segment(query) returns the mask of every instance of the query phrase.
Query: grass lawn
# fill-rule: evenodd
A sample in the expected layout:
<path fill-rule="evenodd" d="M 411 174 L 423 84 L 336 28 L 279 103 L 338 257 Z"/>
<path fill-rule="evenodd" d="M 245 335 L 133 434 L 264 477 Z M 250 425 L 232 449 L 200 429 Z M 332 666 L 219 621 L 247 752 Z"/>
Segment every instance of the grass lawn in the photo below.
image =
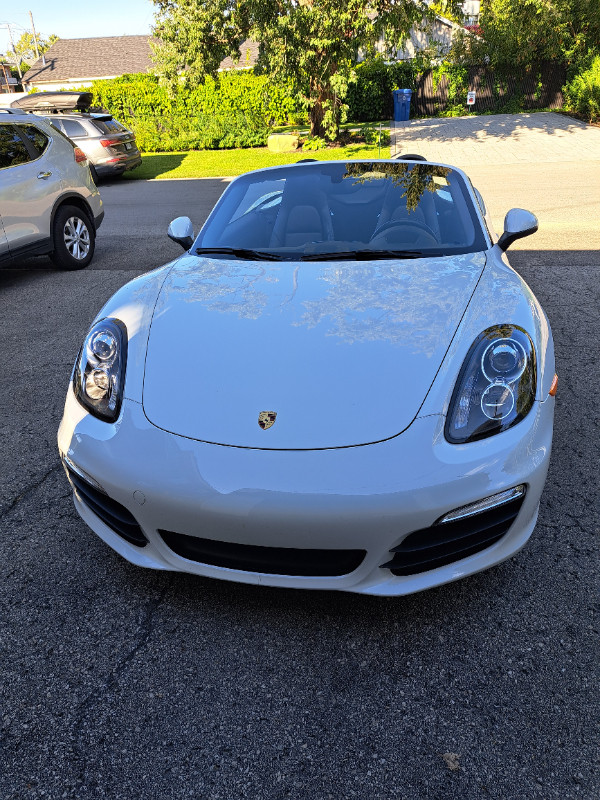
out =
<path fill-rule="evenodd" d="M 370 159 L 390 157 L 390 147 L 381 147 L 381 157 L 377 145 L 348 145 L 350 146 L 315 151 L 287 153 L 270 153 L 267 148 L 203 151 L 194 151 L 174 153 L 154 153 L 142 154 L 142 166 L 123 175 L 128 179 L 160 179 L 218 177 L 233 177 L 254 169 L 294 163 L 304 158 L 314 158 L 318 160 Z"/>

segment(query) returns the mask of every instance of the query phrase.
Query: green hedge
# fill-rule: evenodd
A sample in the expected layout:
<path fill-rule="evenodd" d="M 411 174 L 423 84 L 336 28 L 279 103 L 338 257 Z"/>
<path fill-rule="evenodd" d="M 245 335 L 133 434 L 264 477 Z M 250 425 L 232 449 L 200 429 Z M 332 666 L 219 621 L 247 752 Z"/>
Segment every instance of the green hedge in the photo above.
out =
<path fill-rule="evenodd" d="M 140 148 L 144 151 L 170 151 L 194 149 L 265 146 L 271 124 L 286 124 L 289 117 L 299 114 L 298 104 L 283 87 L 270 83 L 266 77 L 254 75 L 251 71 L 223 72 L 218 81 L 208 78 L 205 83 L 189 89 L 173 92 L 161 84 L 156 76 L 145 74 L 126 75 L 116 79 L 95 81 L 90 89 L 94 96 L 94 105 L 107 110 L 134 130 Z"/>
<path fill-rule="evenodd" d="M 265 146 L 271 129 L 260 115 L 236 111 L 225 114 L 205 114 L 175 115 L 120 117 L 135 133 L 138 146 L 142 152 L 166 152 L 192 150 L 206 150 Z"/>
<path fill-rule="evenodd" d="M 600 122 L 600 56 L 595 56 L 589 68 L 574 77 L 564 88 L 563 92 L 566 110 L 575 112 L 591 122 Z"/>
<path fill-rule="evenodd" d="M 136 116 L 208 114 L 225 114 L 239 111 L 261 116 L 267 121 L 272 121 L 276 124 L 284 124 L 289 114 L 297 111 L 297 104 L 289 92 L 283 87 L 270 83 L 267 77 L 254 75 L 250 70 L 223 72 L 217 81 L 211 78 L 191 89 L 173 92 L 161 84 L 156 76 L 148 74 L 126 75 L 116 79 L 95 81 L 91 87 L 96 103 L 121 116 Z"/>
<path fill-rule="evenodd" d="M 265 145 L 270 126 L 287 124 L 304 125 L 307 119 L 305 111 L 289 89 L 270 82 L 267 76 L 254 74 L 251 70 L 222 72 L 217 80 L 209 78 L 194 88 L 172 92 L 153 75 L 147 74 L 126 75 L 116 79 L 95 81 L 90 89 L 94 96 L 94 105 L 107 110 L 134 130 L 140 149 L 147 152 L 260 146 Z M 387 65 L 380 58 L 357 65 L 355 82 L 351 83 L 347 100 L 349 108 L 348 117 L 353 121 L 366 122 L 393 117 L 392 90 L 396 88 L 414 88 L 415 74 L 411 64 L 403 63 Z"/>

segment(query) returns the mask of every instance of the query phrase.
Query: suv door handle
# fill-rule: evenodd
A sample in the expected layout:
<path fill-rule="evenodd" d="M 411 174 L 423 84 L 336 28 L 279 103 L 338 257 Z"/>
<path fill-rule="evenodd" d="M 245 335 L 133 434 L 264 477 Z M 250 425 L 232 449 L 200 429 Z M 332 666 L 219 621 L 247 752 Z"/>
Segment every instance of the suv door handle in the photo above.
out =
<path fill-rule="evenodd" d="M 40 172 L 37 176 L 38 179 L 44 179 L 49 178 L 52 174 L 52 172 Z"/>

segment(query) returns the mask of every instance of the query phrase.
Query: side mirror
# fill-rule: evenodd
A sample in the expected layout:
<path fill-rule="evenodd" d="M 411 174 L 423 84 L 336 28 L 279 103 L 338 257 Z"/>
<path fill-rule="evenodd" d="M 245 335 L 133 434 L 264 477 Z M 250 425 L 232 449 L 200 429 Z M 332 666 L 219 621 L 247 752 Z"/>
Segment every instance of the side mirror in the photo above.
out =
<path fill-rule="evenodd" d="M 517 208 L 512 208 L 506 215 L 504 223 L 504 231 L 497 243 L 500 248 L 504 251 L 517 239 L 525 237 L 534 233 L 538 230 L 538 220 L 532 213 L 526 210 Z"/>
<path fill-rule="evenodd" d="M 168 227 L 167 233 L 170 239 L 179 244 L 187 251 L 191 248 L 195 237 L 191 220 L 187 217 L 178 217 L 171 222 Z"/>

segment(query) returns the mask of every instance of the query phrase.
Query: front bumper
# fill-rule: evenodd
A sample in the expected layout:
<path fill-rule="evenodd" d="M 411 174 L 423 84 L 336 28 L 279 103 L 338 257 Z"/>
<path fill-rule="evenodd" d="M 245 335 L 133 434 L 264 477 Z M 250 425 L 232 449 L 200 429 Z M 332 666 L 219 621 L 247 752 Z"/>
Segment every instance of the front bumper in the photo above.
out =
<path fill-rule="evenodd" d="M 188 572 L 220 579 L 283 587 L 343 590 L 376 595 L 403 595 L 446 583 L 498 564 L 521 549 L 533 531 L 550 456 L 555 399 L 536 404 L 526 419 L 510 430 L 489 439 L 465 445 L 449 445 L 443 437 L 444 418 L 440 414 L 417 419 L 402 435 L 379 444 L 323 451 L 267 451 L 211 445 L 170 434 L 150 424 L 139 403 L 125 399 L 120 419 L 112 425 L 88 415 L 69 390 L 58 438 L 59 450 L 135 517 L 149 543 L 144 548 L 129 544 L 76 497 L 75 504 L 83 520 L 110 546 L 131 562 L 146 567 Z M 519 484 L 527 484 L 527 494 L 514 523 L 498 543 L 459 561 L 414 575 L 397 576 L 382 565 L 390 560 L 391 552 L 408 534 L 430 526 L 447 512 Z M 219 541 L 272 548 L 355 549 L 367 551 L 363 561 L 349 574 L 321 577 L 272 574 L 207 565 L 181 557 L 168 547 L 159 530 Z"/>
<path fill-rule="evenodd" d="M 100 227 L 104 219 L 105 213 L 103 209 L 95 216 L 94 221 L 94 225 L 96 230 Z"/>

